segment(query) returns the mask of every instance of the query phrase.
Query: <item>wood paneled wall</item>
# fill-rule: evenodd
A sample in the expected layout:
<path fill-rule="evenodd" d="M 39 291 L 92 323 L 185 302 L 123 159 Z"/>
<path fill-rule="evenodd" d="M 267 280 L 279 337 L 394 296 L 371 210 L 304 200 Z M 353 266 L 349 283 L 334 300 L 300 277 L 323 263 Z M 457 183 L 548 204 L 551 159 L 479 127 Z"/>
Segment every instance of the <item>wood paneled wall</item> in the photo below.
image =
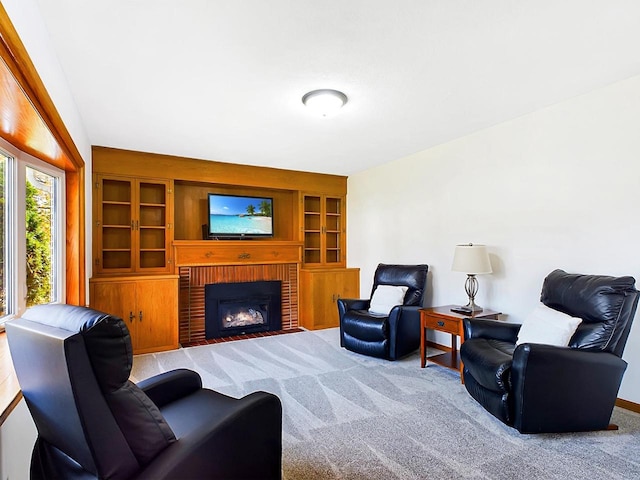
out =
<path fill-rule="evenodd" d="M 174 185 L 175 195 L 175 214 L 174 219 L 176 240 L 202 240 L 202 225 L 207 222 L 207 193 L 215 193 L 233 195 L 242 195 L 273 198 L 274 204 L 274 235 L 273 240 L 291 241 L 297 238 L 298 215 L 295 206 L 297 196 L 294 191 L 242 187 L 214 184 L 199 184 L 176 181 Z"/>

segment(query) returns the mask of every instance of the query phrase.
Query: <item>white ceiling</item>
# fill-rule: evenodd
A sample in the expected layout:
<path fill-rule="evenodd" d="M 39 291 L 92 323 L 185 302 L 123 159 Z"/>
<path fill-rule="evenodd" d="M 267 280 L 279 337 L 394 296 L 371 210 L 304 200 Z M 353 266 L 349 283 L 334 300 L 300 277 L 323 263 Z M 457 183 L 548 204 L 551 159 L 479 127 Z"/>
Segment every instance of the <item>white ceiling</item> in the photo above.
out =
<path fill-rule="evenodd" d="M 96 145 L 222 161 L 347 175 L 396 159 L 640 73 L 640 2 L 634 0 L 93 0 L 37 0 L 90 139 Z M 339 115 L 329 119 L 310 116 L 300 101 L 303 94 L 318 87 L 342 90 L 350 99 Z"/>

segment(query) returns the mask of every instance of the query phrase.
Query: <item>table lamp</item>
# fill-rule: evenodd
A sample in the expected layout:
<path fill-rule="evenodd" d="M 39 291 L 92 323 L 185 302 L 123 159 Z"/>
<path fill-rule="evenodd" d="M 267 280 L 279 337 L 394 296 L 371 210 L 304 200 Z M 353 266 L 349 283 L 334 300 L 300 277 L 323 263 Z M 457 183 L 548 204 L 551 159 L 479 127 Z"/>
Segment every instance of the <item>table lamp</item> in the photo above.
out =
<path fill-rule="evenodd" d="M 465 289 L 469 300 L 467 306 L 457 307 L 451 310 L 466 313 L 475 313 L 483 310 L 480 306 L 476 305 L 474 300 L 478 290 L 478 283 L 476 277 L 479 274 L 487 274 L 492 272 L 491 266 L 487 250 L 485 245 L 477 245 L 470 243 L 469 244 L 457 245 L 455 250 L 452 268 L 453 271 L 462 272 L 467 274 L 467 279 L 465 283 Z"/>

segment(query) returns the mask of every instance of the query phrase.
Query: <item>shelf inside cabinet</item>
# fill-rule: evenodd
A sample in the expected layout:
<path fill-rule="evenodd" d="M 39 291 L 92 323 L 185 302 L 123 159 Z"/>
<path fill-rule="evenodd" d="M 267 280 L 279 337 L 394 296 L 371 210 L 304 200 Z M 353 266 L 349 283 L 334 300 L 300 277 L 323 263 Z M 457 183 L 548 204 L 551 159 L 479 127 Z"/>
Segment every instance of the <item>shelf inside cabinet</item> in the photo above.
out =
<path fill-rule="evenodd" d="M 108 250 L 103 250 L 102 261 L 102 267 L 109 269 L 129 269 L 131 266 L 131 250 L 118 250 L 114 251 Z"/>
<path fill-rule="evenodd" d="M 102 186 L 102 202 L 120 202 L 124 203 L 131 202 L 132 197 L 131 182 L 127 180 L 104 179 Z"/>

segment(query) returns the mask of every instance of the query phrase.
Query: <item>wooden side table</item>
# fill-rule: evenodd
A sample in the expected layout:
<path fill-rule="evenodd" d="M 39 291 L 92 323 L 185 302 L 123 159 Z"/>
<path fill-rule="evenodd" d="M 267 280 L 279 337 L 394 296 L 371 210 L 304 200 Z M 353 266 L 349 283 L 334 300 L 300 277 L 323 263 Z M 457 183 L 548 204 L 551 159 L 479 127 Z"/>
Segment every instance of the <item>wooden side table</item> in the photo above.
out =
<path fill-rule="evenodd" d="M 451 351 L 429 357 L 428 360 L 439 365 L 459 371 L 462 379 L 462 363 L 458 354 L 457 341 L 457 337 L 460 336 L 460 345 L 464 341 L 463 318 L 477 318 L 498 320 L 501 312 L 485 309 L 474 314 L 462 314 L 451 311 L 451 308 L 455 308 L 455 305 L 448 305 L 423 309 L 420 309 L 421 327 L 421 339 L 420 346 L 421 368 L 426 367 L 426 330 L 429 329 L 452 334 Z"/>

